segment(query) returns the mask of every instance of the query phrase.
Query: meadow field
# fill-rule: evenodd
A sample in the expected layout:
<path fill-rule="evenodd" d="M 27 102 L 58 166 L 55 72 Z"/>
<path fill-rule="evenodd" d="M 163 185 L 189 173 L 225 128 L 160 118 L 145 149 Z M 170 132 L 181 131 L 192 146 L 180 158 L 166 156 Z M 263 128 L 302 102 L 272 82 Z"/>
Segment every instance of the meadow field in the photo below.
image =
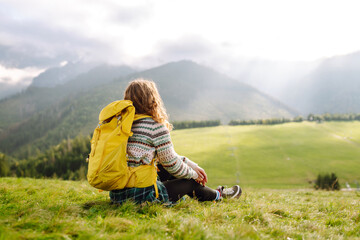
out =
<path fill-rule="evenodd" d="M 352 122 L 331 122 L 317 123 L 313 122 L 289 123 L 278 125 L 226 126 L 180 130 L 172 131 L 172 137 L 176 151 L 181 155 L 187 156 L 205 169 L 209 177 L 209 185 L 214 187 L 218 185 L 231 185 L 238 182 L 243 187 L 266 188 L 308 188 L 313 186 L 308 182 L 314 180 L 319 173 L 336 173 L 342 186 L 347 181 L 353 188 L 360 179 L 360 121 Z"/>
<path fill-rule="evenodd" d="M 195 200 L 188 199 L 172 207 L 167 207 L 157 204 L 136 205 L 130 202 L 120 205 L 111 205 L 107 192 L 100 193 L 85 182 L 55 180 L 2 178 L 0 182 L 0 239 L 178 239 L 360 239 L 360 193 L 354 191 L 350 192 L 340 191 L 335 192 L 308 190 L 291 190 L 247 189 L 239 200 L 226 200 L 219 202 L 200 203 Z"/>
<path fill-rule="evenodd" d="M 157 204 L 136 205 L 131 202 L 120 205 L 111 205 L 107 192 L 100 192 L 93 188 L 85 181 L 65 181 L 58 179 L 0 178 L 0 240 L 7 239 L 360 239 L 360 191 L 317 191 L 309 181 L 314 180 L 318 173 L 336 172 L 342 187 L 346 181 L 355 188 L 355 181 L 359 182 L 360 164 L 360 122 L 338 122 L 314 123 L 304 122 L 269 126 L 224 126 L 173 131 L 172 136 L 176 151 L 199 163 L 208 172 L 209 186 L 241 184 L 244 192 L 240 199 L 201 203 L 189 198 L 174 206 L 168 207 Z"/>

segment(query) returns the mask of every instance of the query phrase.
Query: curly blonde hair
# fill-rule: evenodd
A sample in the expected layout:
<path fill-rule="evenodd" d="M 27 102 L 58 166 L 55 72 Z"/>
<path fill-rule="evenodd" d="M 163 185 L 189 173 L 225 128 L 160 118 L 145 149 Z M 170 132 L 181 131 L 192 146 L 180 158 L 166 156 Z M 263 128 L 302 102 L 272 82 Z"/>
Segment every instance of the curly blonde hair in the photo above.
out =
<path fill-rule="evenodd" d="M 152 81 L 140 78 L 134 80 L 130 82 L 125 91 L 124 95 L 124 99 L 132 101 L 135 108 L 137 114 L 143 114 L 150 115 L 157 122 L 163 124 L 170 130 L 172 130 L 172 126 L 169 122 L 167 113 L 162 100 L 158 91 L 155 83 Z"/>

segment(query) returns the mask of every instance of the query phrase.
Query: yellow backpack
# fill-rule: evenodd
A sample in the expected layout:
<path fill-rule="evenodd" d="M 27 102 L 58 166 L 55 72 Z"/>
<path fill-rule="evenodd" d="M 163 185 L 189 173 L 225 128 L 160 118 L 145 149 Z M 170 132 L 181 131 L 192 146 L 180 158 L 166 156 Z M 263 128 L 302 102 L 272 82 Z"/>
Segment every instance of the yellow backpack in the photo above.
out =
<path fill-rule="evenodd" d="M 91 151 L 89 157 L 87 180 L 94 187 L 99 189 L 108 191 L 117 189 L 130 188 L 134 187 L 141 188 L 147 187 L 154 185 L 156 193 L 156 197 L 158 197 L 158 191 L 156 183 L 157 175 L 157 171 L 154 159 L 150 165 L 142 165 L 138 167 L 128 167 L 127 162 L 127 144 L 129 136 L 132 136 L 131 128 L 133 121 L 150 116 L 146 115 L 141 115 L 135 114 L 135 109 L 131 101 L 127 100 L 121 100 L 110 103 L 100 112 L 99 119 L 99 123 L 94 131 L 91 143 Z"/>

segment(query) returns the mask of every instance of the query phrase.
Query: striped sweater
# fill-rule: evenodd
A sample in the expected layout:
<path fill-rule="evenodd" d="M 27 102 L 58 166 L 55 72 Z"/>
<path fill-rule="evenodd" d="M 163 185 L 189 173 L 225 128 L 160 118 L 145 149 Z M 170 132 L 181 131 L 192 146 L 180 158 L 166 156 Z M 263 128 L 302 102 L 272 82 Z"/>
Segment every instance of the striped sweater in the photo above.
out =
<path fill-rule="evenodd" d="M 180 156 L 175 152 L 168 129 L 162 124 L 158 123 L 150 118 L 146 118 L 134 121 L 132 128 L 133 135 L 128 140 L 127 150 L 128 158 L 128 166 L 135 167 L 144 164 L 150 164 L 152 160 L 155 156 L 158 161 L 169 173 L 178 178 L 195 179 L 199 176 L 197 174 L 188 164 L 189 161 L 186 157 Z"/>

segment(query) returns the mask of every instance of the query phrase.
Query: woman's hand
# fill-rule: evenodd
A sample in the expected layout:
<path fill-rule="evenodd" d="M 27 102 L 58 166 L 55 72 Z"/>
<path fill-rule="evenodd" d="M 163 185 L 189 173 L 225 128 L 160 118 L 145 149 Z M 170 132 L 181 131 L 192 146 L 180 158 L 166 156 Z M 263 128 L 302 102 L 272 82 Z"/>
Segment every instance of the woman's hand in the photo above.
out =
<path fill-rule="evenodd" d="M 204 184 L 206 184 L 208 180 L 205 170 L 198 166 L 196 166 L 195 168 L 194 166 L 194 171 L 198 174 L 198 178 L 195 180 L 199 183 L 204 186 L 206 185 Z"/>
<path fill-rule="evenodd" d="M 187 164 L 197 173 L 198 177 L 198 178 L 194 180 L 203 185 L 204 187 L 208 180 L 207 177 L 205 170 L 200 167 L 194 162 L 188 159 L 187 160 Z"/>

